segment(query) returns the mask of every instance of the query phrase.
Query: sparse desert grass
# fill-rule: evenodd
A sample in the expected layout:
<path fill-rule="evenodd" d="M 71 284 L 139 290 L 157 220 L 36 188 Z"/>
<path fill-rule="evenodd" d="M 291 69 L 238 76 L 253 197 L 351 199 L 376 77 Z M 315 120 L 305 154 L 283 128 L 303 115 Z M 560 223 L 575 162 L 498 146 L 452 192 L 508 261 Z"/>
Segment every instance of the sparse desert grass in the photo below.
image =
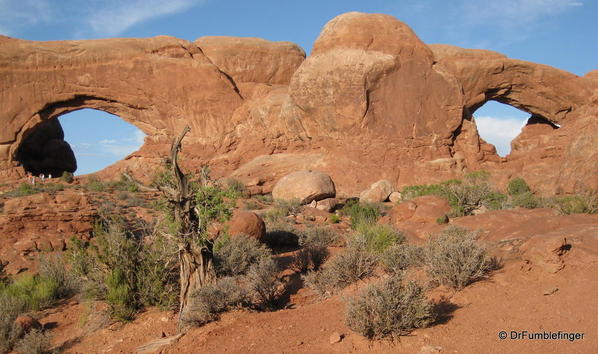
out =
<path fill-rule="evenodd" d="M 281 200 L 274 200 L 274 208 L 270 210 L 263 214 L 264 220 L 268 222 L 275 222 L 280 221 L 284 218 L 290 215 L 296 215 L 300 213 L 302 208 L 299 200 L 293 200 L 289 201 Z"/>
<path fill-rule="evenodd" d="M 423 288 L 415 282 L 404 284 L 401 276 L 396 275 L 378 284 L 370 285 L 360 294 L 349 302 L 347 306 L 346 321 L 349 328 L 358 333 L 370 339 L 375 339 L 389 337 L 395 337 L 408 334 L 414 329 L 426 327 L 434 320 L 433 305 L 426 299 Z"/>
<path fill-rule="evenodd" d="M 26 196 L 39 193 L 55 193 L 64 190 L 65 186 L 61 184 L 48 182 L 49 183 L 38 183 L 34 185 L 27 183 L 22 183 L 15 189 L 2 194 L 3 197 L 9 197 L 9 198 Z"/>
<path fill-rule="evenodd" d="M 488 256 L 484 248 L 483 248 L 476 243 L 477 234 L 459 227 L 449 226 L 437 236 L 432 238 L 425 247 L 424 258 L 426 269 L 430 277 L 435 283 L 449 286 L 458 290 L 462 289 L 471 283 L 484 277 L 494 266 L 496 262 Z"/>
<path fill-rule="evenodd" d="M 349 216 L 351 223 L 351 227 L 355 229 L 362 224 L 371 224 L 376 222 L 380 217 L 382 213 L 381 210 L 382 209 L 380 205 L 375 203 L 362 203 L 356 200 L 349 200 L 344 206 L 341 210 L 341 214 Z"/>
<path fill-rule="evenodd" d="M 364 239 L 367 246 L 370 251 L 378 255 L 383 253 L 386 249 L 394 244 L 403 242 L 405 240 L 405 236 L 391 226 L 387 225 L 372 223 L 361 223 L 356 228 L 355 237 Z"/>
<path fill-rule="evenodd" d="M 364 238 L 356 237 L 350 239 L 345 250 L 327 262 L 321 270 L 309 272 L 304 278 L 306 285 L 311 288 L 322 297 L 327 297 L 351 284 L 372 274 L 379 258 L 371 252 L 367 242 Z"/>

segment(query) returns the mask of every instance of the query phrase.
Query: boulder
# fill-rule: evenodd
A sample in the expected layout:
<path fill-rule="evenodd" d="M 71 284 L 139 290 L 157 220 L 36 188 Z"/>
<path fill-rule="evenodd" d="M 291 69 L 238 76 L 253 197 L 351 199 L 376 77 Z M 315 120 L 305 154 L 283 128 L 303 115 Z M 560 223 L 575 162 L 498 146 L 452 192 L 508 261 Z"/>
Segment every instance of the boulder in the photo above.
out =
<path fill-rule="evenodd" d="M 379 202 L 383 202 L 387 200 L 389 196 L 394 190 L 392 183 L 387 180 L 380 180 L 371 185 L 368 189 L 362 192 L 359 197 L 360 201 L 375 203 Z"/>
<path fill-rule="evenodd" d="M 407 221 L 417 223 L 436 223 L 437 219 L 445 216 L 451 211 L 451 207 L 445 199 L 432 195 L 421 196 L 394 206 L 389 213 L 390 217 L 391 223 L 395 224 Z"/>
<path fill-rule="evenodd" d="M 272 195 L 275 200 L 284 200 L 288 201 L 295 200 L 299 200 L 301 204 L 307 204 L 315 200 L 317 201 L 322 199 L 335 197 L 336 193 L 335 186 L 330 176 L 322 172 L 307 170 L 294 172 L 283 177 L 277 182 L 272 191 Z"/>
<path fill-rule="evenodd" d="M 233 212 L 232 218 L 227 222 L 229 235 L 233 237 L 241 235 L 245 235 L 256 239 L 261 242 L 265 241 L 266 229 L 265 224 L 260 216 L 253 212 L 236 209 Z"/>

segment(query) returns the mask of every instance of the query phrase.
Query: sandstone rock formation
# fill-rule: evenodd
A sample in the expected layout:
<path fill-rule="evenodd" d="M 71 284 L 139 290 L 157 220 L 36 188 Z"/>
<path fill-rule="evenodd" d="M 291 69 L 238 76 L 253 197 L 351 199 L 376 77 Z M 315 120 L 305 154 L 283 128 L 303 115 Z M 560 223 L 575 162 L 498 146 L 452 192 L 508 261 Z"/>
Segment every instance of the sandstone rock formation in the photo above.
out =
<path fill-rule="evenodd" d="M 248 236 L 256 239 L 261 242 L 265 241 L 266 231 L 265 224 L 261 217 L 253 212 L 234 209 L 231 220 L 227 222 L 228 228 L 228 232 L 231 237 L 242 235 Z"/>
<path fill-rule="evenodd" d="M 335 186 L 331 178 L 327 174 L 317 171 L 298 171 L 285 176 L 276 183 L 272 192 L 272 197 L 276 200 L 282 200 L 289 201 L 296 200 L 303 204 L 307 204 L 315 200 L 316 201 L 328 198 L 333 198 L 336 194 Z"/>
<path fill-rule="evenodd" d="M 296 170 L 315 169 L 328 173 L 335 181 L 337 192 L 343 196 L 356 196 L 376 180 L 386 179 L 398 188 L 410 184 L 435 182 L 478 169 L 488 169 L 500 185 L 513 176 L 523 176 L 534 189 L 542 193 L 568 193 L 598 187 L 595 172 L 598 168 L 597 133 L 598 80 L 595 70 L 582 77 L 543 65 L 508 58 L 495 52 L 423 43 L 407 25 L 389 15 L 354 13 L 337 16 L 324 27 L 308 59 L 300 47 L 288 42 L 272 42 L 256 38 L 202 37 L 193 43 L 166 36 L 142 39 L 115 39 L 84 41 L 34 42 L 5 37 L 0 40 L 0 167 L 1 178 L 21 177 L 27 164 L 18 151 L 26 151 L 27 139 L 43 123 L 80 108 L 93 108 L 112 113 L 139 127 L 148 136 L 140 150 L 102 172 L 113 176 L 128 167 L 136 177 L 147 180 L 168 153 L 170 140 L 187 124 L 193 129 L 183 143 L 184 167 L 193 171 L 208 163 L 218 178 L 231 175 L 249 185 L 251 193 L 269 193 L 277 179 Z M 513 152 L 504 159 L 498 156 L 494 147 L 480 139 L 475 123 L 475 110 L 491 99 L 528 111 L 540 125 L 529 124 L 513 144 Z M 68 155 L 67 146 L 55 143 L 56 155 Z"/>
<path fill-rule="evenodd" d="M 362 192 L 359 197 L 360 201 L 376 203 L 386 201 L 394 190 L 392 183 L 386 180 L 380 180 L 371 185 L 370 187 Z"/>

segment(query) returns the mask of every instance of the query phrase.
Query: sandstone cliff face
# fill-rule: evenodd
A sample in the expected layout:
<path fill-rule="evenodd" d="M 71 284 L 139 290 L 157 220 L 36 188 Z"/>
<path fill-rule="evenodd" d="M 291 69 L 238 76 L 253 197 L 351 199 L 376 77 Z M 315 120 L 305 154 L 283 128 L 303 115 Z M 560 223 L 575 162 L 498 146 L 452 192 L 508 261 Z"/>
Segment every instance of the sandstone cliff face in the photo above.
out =
<path fill-rule="evenodd" d="M 36 42 L 0 37 L 0 155 L 0 177 L 16 177 L 24 173 L 16 157 L 17 149 L 39 124 L 79 108 L 95 108 L 116 114 L 147 133 L 145 145 L 137 152 L 102 172 L 110 175 L 129 167 L 138 177 L 150 177 L 167 152 L 170 139 L 188 123 L 193 131 L 184 141 L 185 168 L 196 169 L 208 163 L 217 175 L 232 175 L 250 184 L 257 193 L 269 192 L 278 178 L 297 169 L 315 169 L 331 174 L 340 196 L 354 195 L 379 179 L 387 179 L 397 187 L 409 184 L 434 182 L 480 168 L 491 170 L 500 184 L 517 175 L 524 177 L 538 192 L 567 192 L 598 187 L 596 146 L 598 87 L 595 71 L 581 77 L 551 67 L 508 58 L 496 52 L 424 44 L 407 25 L 390 16 L 348 13 L 331 20 L 324 28 L 307 60 L 302 49 L 288 42 L 272 42 L 256 38 L 202 37 L 193 43 L 170 37 L 82 41 Z M 518 107 L 545 123 L 527 126 L 513 144 L 512 154 L 500 159 L 493 147 L 479 138 L 473 112 L 490 99 Z"/>

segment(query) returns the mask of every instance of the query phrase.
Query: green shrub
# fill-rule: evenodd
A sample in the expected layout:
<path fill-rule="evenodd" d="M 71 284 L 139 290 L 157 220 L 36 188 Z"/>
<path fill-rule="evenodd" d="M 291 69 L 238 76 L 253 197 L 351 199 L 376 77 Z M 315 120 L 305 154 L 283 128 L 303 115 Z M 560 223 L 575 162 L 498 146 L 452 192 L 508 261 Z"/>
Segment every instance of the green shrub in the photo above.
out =
<path fill-rule="evenodd" d="M 370 250 L 367 241 L 363 238 L 356 237 L 350 240 L 345 251 L 339 254 L 324 265 L 322 270 L 309 272 L 304 278 L 306 285 L 316 291 L 320 296 L 327 297 L 344 288 L 354 282 L 364 278 L 372 274 L 376 266 L 378 259 Z"/>
<path fill-rule="evenodd" d="M 396 243 L 387 248 L 381 256 L 381 262 L 385 270 L 389 273 L 399 273 L 405 270 L 411 266 L 416 266 L 422 264 L 424 255 L 423 254 L 423 249 L 415 245 L 404 243 Z"/>
<path fill-rule="evenodd" d="M 61 176 L 60 179 L 66 183 L 71 183 L 75 180 L 74 179 L 73 173 L 66 171 L 64 171 Z"/>
<path fill-rule="evenodd" d="M 439 184 L 408 186 L 403 189 L 402 194 L 402 199 L 407 200 L 426 195 L 435 195 L 447 200 L 452 209 L 449 216 L 456 217 L 467 215 L 471 215 L 473 211 L 483 206 L 492 210 L 503 209 L 507 200 L 506 196 L 492 189 L 488 180 L 490 175 L 487 171 L 481 170 L 464 175 L 464 181 L 453 179 L 443 182 Z"/>
<path fill-rule="evenodd" d="M 133 319 L 138 307 L 138 303 L 133 289 L 131 285 L 130 280 L 126 278 L 124 272 L 119 269 L 113 269 L 108 275 L 106 279 L 106 300 L 110 307 L 111 315 L 115 318 L 122 321 L 128 321 Z"/>
<path fill-rule="evenodd" d="M 74 275 L 67 269 L 67 265 L 63 255 L 56 254 L 52 255 L 48 255 L 40 257 L 39 274 L 39 278 L 50 280 L 51 282 L 56 284 L 56 290 L 54 294 L 51 294 L 57 299 L 66 298 L 75 294 L 80 289 L 80 285 Z"/>
<path fill-rule="evenodd" d="M 371 203 L 362 203 L 358 201 L 354 200 L 349 200 L 341 210 L 341 214 L 349 216 L 351 222 L 351 226 L 354 230 L 361 224 L 372 224 L 376 222 L 380 218 L 381 214 L 381 208 L 379 204 Z"/>
<path fill-rule="evenodd" d="M 598 213 L 598 191 L 594 191 L 589 193 L 584 194 L 560 197 L 555 197 L 547 199 L 544 203 L 548 206 L 556 209 L 563 214 L 577 214 L 581 213 L 594 214 Z"/>
<path fill-rule="evenodd" d="M 434 319 L 433 306 L 426 298 L 422 287 L 413 281 L 404 285 L 400 276 L 395 275 L 382 283 L 368 286 L 368 288 L 355 298 L 350 301 L 347 306 L 346 321 L 349 328 L 358 333 L 370 339 L 376 338 L 395 337 L 408 334 L 414 329 L 428 326 Z"/>
<path fill-rule="evenodd" d="M 139 300 L 144 306 L 158 306 L 163 309 L 176 309 L 179 299 L 179 271 L 177 247 L 173 242 L 160 234 L 156 234 L 150 242 L 145 242 L 140 252 L 138 268 L 136 278 Z"/>
<path fill-rule="evenodd" d="M 340 223 L 341 219 L 338 215 L 334 214 L 332 214 L 331 216 L 330 214 L 329 221 L 334 224 Z"/>
<path fill-rule="evenodd" d="M 137 280 L 139 268 L 139 262 L 141 243 L 128 229 L 123 220 L 115 217 L 105 217 L 96 223 L 94 227 L 94 237 L 93 242 L 89 243 L 78 241 L 73 242 L 69 256 L 73 271 L 80 279 L 86 297 L 105 299 L 110 307 L 110 313 L 114 318 L 125 321 L 130 320 L 140 305 L 137 293 Z"/>
<path fill-rule="evenodd" d="M 389 247 L 394 244 L 403 242 L 405 238 L 404 235 L 392 227 L 388 225 L 366 223 L 362 223 L 357 226 L 355 237 L 364 239 L 367 246 L 370 251 L 376 254 L 381 254 Z"/>
<path fill-rule="evenodd" d="M 32 329 L 29 333 L 25 334 L 23 338 L 19 340 L 15 347 L 15 351 L 21 354 L 41 354 L 52 353 L 51 348 L 51 340 L 50 336 L 37 329 Z"/>
<path fill-rule="evenodd" d="M 229 239 L 220 247 L 214 251 L 214 263 L 218 276 L 233 276 L 246 274 L 252 265 L 259 263 L 262 259 L 271 259 L 271 252 L 267 247 L 255 239 L 244 235 L 240 235 Z"/>
<path fill-rule="evenodd" d="M 236 179 L 232 178 L 228 178 L 224 180 L 224 186 L 227 190 L 229 194 L 235 198 L 247 197 L 248 193 L 244 183 Z"/>
<path fill-rule="evenodd" d="M 273 203 L 273 199 L 271 194 L 266 194 L 264 195 L 256 195 L 255 197 L 258 201 L 267 205 L 269 205 Z"/>
<path fill-rule="evenodd" d="M 94 176 L 90 176 L 87 183 L 86 188 L 87 190 L 95 192 L 101 192 L 105 190 L 105 183 L 98 178 Z"/>
<path fill-rule="evenodd" d="M 537 198 L 532 192 L 528 191 L 529 192 L 525 192 L 518 194 L 516 194 L 511 197 L 511 205 L 515 207 L 519 207 L 528 209 L 532 209 L 537 208 L 542 206 L 542 202 L 541 199 Z"/>
<path fill-rule="evenodd" d="M 439 235 L 431 239 L 425 247 L 424 256 L 426 269 L 432 280 L 438 284 L 447 285 L 458 290 L 483 277 L 492 269 L 493 261 L 487 255 L 485 250 L 476 243 L 477 234 L 458 227 L 449 226 Z"/>
<path fill-rule="evenodd" d="M 273 209 L 267 211 L 263 216 L 265 221 L 274 222 L 278 222 L 287 216 L 292 215 L 296 215 L 300 213 L 302 209 L 299 199 L 294 199 L 289 201 L 281 200 L 275 200 Z"/>
<path fill-rule="evenodd" d="M 190 296 L 189 305 L 189 311 L 187 311 L 186 316 L 183 320 L 187 323 L 198 325 L 202 325 L 217 319 L 219 314 L 246 303 L 248 296 L 245 289 L 238 284 L 238 278 L 225 277 L 217 280 L 211 284 L 207 284 L 197 290 Z"/>
<path fill-rule="evenodd" d="M 508 184 L 507 189 L 507 191 L 508 195 L 513 196 L 519 195 L 525 193 L 531 192 L 530 188 L 526 182 L 523 178 L 517 177 L 518 178 L 511 179 Z"/>

